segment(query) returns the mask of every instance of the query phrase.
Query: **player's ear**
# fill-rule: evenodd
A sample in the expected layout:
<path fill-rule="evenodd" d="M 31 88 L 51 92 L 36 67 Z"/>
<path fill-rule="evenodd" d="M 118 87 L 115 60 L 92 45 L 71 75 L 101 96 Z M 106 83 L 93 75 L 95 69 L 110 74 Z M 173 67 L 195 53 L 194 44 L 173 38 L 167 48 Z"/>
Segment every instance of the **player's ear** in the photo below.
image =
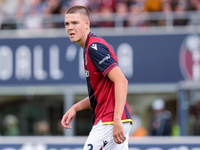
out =
<path fill-rule="evenodd" d="M 90 26 L 90 22 L 91 21 L 87 20 L 85 26 L 86 24 L 86 28 L 87 30 Z"/>

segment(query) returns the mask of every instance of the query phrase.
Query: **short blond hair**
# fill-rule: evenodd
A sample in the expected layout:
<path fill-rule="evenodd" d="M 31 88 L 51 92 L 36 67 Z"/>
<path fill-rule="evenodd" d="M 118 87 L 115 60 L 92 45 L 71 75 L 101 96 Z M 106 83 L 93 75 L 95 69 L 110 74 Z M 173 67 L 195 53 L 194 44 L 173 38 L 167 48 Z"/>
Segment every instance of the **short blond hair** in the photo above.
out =
<path fill-rule="evenodd" d="M 66 13 L 64 14 L 72 14 L 79 13 L 84 15 L 88 17 L 89 21 L 90 19 L 90 14 L 89 10 L 85 7 L 80 5 L 76 5 L 74 6 L 73 6 L 67 9 Z"/>

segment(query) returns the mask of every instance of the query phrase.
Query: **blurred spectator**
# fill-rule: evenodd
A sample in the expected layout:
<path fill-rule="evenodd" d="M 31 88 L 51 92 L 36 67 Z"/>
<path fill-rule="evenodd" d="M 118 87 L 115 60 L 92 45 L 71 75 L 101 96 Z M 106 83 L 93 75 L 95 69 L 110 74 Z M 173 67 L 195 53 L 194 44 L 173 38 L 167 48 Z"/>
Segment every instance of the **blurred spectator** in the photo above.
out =
<path fill-rule="evenodd" d="M 101 7 L 107 7 L 111 9 L 112 11 L 113 13 L 115 8 L 116 2 L 116 0 L 100 0 Z"/>
<path fill-rule="evenodd" d="M 150 124 L 149 134 L 153 136 L 168 136 L 172 134 L 172 129 L 171 116 L 171 112 L 165 109 L 165 103 L 163 99 L 156 99 L 152 104 L 152 110 L 153 112 L 151 117 Z"/>
<path fill-rule="evenodd" d="M 139 12 L 143 12 L 144 11 L 144 2 L 145 0 L 130 0 L 127 2 L 127 6 L 130 7 L 133 4 L 137 6 Z M 130 9 L 130 8 L 129 8 Z"/>
<path fill-rule="evenodd" d="M 188 25 L 200 25 L 200 17 L 199 19 L 200 13 L 200 0 L 193 0 L 192 3 L 192 7 L 193 7 L 195 11 L 198 11 L 196 13 L 191 15 L 189 21 L 188 20 Z"/>
<path fill-rule="evenodd" d="M 0 29 L 14 29 L 18 28 L 16 26 L 16 21 L 14 16 L 16 11 L 17 5 L 19 0 L 14 0 L 16 1 L 10 0 L 0 0 L 0 26 L 1 24 Z"/>
<path fill-rule="evenodd" d="M 100 4 L 99 0 L 91 0 L 89 5 L 88 8 L 90 11 L 91 14 L 90 18 L 91 16 L 91 21 L 90 26 L 93 27 L 99 27 L 99 21 L 98 23 L 99 15 L 98 13 L 100 13 Z"/>
<path fill-rule="evenodd" d="M 24 24 L 25 28 L 30 29 L 41 29 L 42 27 L 43 20 L 42 15 L 43 14 L 42 9 L 42 5 L 41 0 L 31 0 L 30 3 L 28 14 L 28 15 L 25 16 Z"/>
<path fill-rule="evenodd" d="M 72 0 L 61 0 L 61 14 L 65 14 L 66 11 L 70 6 Z"/>
<path fill-rule="evenodd" d="M 35 136 L 36 135 L 50 135 L 50 127 L 48 123 L 46 121 L 42 120 L 42 121 L 35 122 L 33 126 Z"/>
<path fill-rule="evenodd" d="M 166 26 L 167 24 L 166 19 L 167 19 L 170 14 L 171 16 L 172 10 L 173 12 L 172 8 L 171 3 L 167 2 L 163 2 L 162 5 L 162 12 L 163 12 L 165 16 L 165 20 L 159 20 L 159 26 Z M 173 25 L 173 21 L 172 24 L 169 25 Z"/>
<path fill-rule="evenodd" d="M 62 6 L 60 1 L 58 0 L 46 0 L 45 4 L 48 9 L 49 7 L 49 9 L 52 15 L 53 14 L 60 14 L 61 12 L 61 8 Z"/>
<path fill-rule="evenodd" d="M 190 0 L 189 3 L 190 1 L 189 6 L 189 10 L 195 11 L 197 9 L 195 8 L 196 6 L 199 2 L 199 0 Z"/>
<path fill-rule="evenodd" d="M 90 0 L 90 2 L 88 6 L 89 11 L 92 13 L 92 11 L 97 12 L 99 12 L 99 10 L 101 3 L 100 4 L 99 0 Z"/>
<path fill-rule="evenodd" d="M 17 26 L 17 29 L 20 29 L 24 27 L 24 21 L 23 23 L 24 19 L 25 12 L 24 9 L 24 1 L 23 0 L 19 0 L 18 2 L 17 9 L 15 10 L 17 10 L 15 14 Z"/>
<path fill-rule="evenodd" d="M 126 27 L 127 25 L 127 18 L 128 8 L 126 3 L 124 2 L 118 2 L 116 5 L 115 10 L 117 22 L 116 21 L 116 26 L 119 27 Z"/>
<path fill-rule="evenodd" d="M 99 23 L 99 27 L 114 27 L 114 22 L 113 20 L 112 22 L 113 18 L 112 12 L 113 13 L 112 9 L 109 7 L 103 6 L 105 7 L 101 7 L 100 12 L 101 12 L 100 16 L 101 14 L 100 18 L 103 20 Z"/>
<path fill-rule="evenodd" d="M 43 24 L 43 28 L 55 28 L 55 22 L 54 24 L 53 19 L 51 15 L 53 15 L 50 13 L 52 13 L 48 6 L 47 5 L 44 9 Z"/>
<path fill-rule="evenodd" d="M 134 110 L 134 107 L 131 105 L 129 105 L 129 109 L 132 116 L 132 120 L 133 122 L 132 127 L 130 132 L 130 136 L 134 137 L 145 136 L 147 135 L 147 131 L 142 125 L 142 121 L 140 117 L 138 116 Z"/>
<path fill-rule="evenodd" d="M 60 0 L 46 0 L 45 5 L 45 12 L 44 12 L 46 16 L 45 20 L 46 18 L 47 20 L 45 21 L 49 21 L 52 20 L 51 22 L 53 23 L 49 26 L 53 26 L 53 28 L 63 28 L 64 26 L 63 22 L 58 21 L 62 19 L 59 19 L 60 15 L 58 14 L 60 14 L 64 11 L 62 11 L 62 4 Z"/>
<path fill-rule="evenodd" d="M 162 4 L 161 0 L 146 0 L 145 3 L 144 7 L 144 11 L 149 12 L 160 12 L 162 8 Z M 150 18 L 147 22 L 147 25 L 150 26 L 157 26 L 158 24 L 158 20 L 152 19 L 150 21 Z"/>
<path fill-rule="evenodd" d="M 178 0 L 177 5 L 175 7 L 176 18 L 177 17 L 179 18 L 175 19 L 174 20 L 174 25 L 177 26 L 181 26 L 186 25 L 188 20 L 184 18 L 182 20 L 182 16 L 186 15 L 185 14 L 185 12 L 188 8 L 188 4 L 187 0 Z"/>
<path fill-rule="evenodd" d="M 141 7 L 136 3 L 131 3 L 129 6 L 129 13 L 130 11 L 128 18 L 128 23 L 127 21 L 128 26 L 137 26 L 144 27 L 146 26 L 145 22 L 145 18 L 146 16 L 143 12 L 143 17 L 138 15 L 141 15 L 142 11 Z"/>
<path fill-rule="evenodd" d="M 72 6 L 77 5 L 81 5 L 87 7 L 88 7 L 89 3 L 90 0 L 72 0 L 70 5 Z"/>
<path fill-rule="evenodd" d="M 171 14 L 171 13 L 173 10 L 172 6 L 170 2 L 163 2 L 162 5 L 162 12 L 166 15 Z"/>
<path fill-rule="evenodd" d="M 4 135 L 9 136 L 15 136 L 20 135 L 20 130 L 18 126 L 18 120 L 16 116 L 11 114 L 7 114 L 9 115 L 6 115 L 3 121 L 3 123 L 6 129 L 4 133 Z"/>
<path fill-rule="evenodd" d="M 144 7 L 144 11 L 151 12 L 157 12 L 161 11 L 161 7 L 162 3 L 161 0 L 146 0 L 145 3 Z"/>
<path fill-rule="evenodd" d="M 0 13 L 3 14 L 10 15 L 14 15 L 16 12 L 16 10 L 18 3 L 19 0 L 13 0 L 15 1 L 11 0 L 0 0 Z"/>
<path fill-rule="evenodd" d="M 190 0 L 177 0 L 177 5 L 181 6 L 186 12 L 189 8 L 190 2 Z"/>

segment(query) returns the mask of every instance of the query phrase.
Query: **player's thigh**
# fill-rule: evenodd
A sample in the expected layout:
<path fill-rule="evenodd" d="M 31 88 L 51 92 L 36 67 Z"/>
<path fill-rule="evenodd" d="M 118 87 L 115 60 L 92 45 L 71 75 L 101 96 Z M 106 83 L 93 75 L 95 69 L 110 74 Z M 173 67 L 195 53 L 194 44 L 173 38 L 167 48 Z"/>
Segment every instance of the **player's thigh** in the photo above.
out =
<path fill-rule="evenodd" d="M 102 136 L 103 134 L 102 129 L 103 131 L 103 126 L 100 121 L 97 125 L 93 126 L 93 127 L 85 143 L 83 150 L 100 150 L 101 146 L 102 148 L 103 143 Z"/>
<path fill-rule="evenodd" d="M 120 144 L 115 143 L 113 136 L 113 126 L 112 128 L 113 124 L 111 127 L 108 128 L 111 128 L 107 130 L 107 134 L 105 133 L 104 135 L 108 141 L 107 145 L 104 146 L 102 150 L 129 150 L 128 145 L 129 133 L 131 128 L 131 124 L 129 123 L 123 123 L 125 136 L 126 136 L 126 141 L 125 139 L 124 143 Z M 106 131 L 105 129 L 104 131 Z"/>
<path fill-rule="evenodd" d="M 124 143 L 120 144 L 115 143 L 113 136 L 113 125 L 102 125 L 102 124 L 101 120 L 97 125 L 93 126 L 93 127 L 88 137 L 84 146 L 83 150 L 100 150 L 102 147 L 102 150 L 128 150 L 128 143 L 129 133 L 131 128 L 131 124 L 129 123 L 123 123 L 125 136 L 127 137 L 127 138 Z"/>

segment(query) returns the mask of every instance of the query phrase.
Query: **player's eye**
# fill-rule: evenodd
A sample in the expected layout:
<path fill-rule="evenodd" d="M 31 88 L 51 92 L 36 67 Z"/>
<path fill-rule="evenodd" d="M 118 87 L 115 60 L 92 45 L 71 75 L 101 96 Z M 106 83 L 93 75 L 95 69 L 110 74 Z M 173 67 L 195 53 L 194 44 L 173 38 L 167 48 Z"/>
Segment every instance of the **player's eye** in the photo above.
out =
<path fill-rule="evenodd" d="M 67 22 L 63 23 L 66 25 L 69 25 L 69 23 Z"/>

